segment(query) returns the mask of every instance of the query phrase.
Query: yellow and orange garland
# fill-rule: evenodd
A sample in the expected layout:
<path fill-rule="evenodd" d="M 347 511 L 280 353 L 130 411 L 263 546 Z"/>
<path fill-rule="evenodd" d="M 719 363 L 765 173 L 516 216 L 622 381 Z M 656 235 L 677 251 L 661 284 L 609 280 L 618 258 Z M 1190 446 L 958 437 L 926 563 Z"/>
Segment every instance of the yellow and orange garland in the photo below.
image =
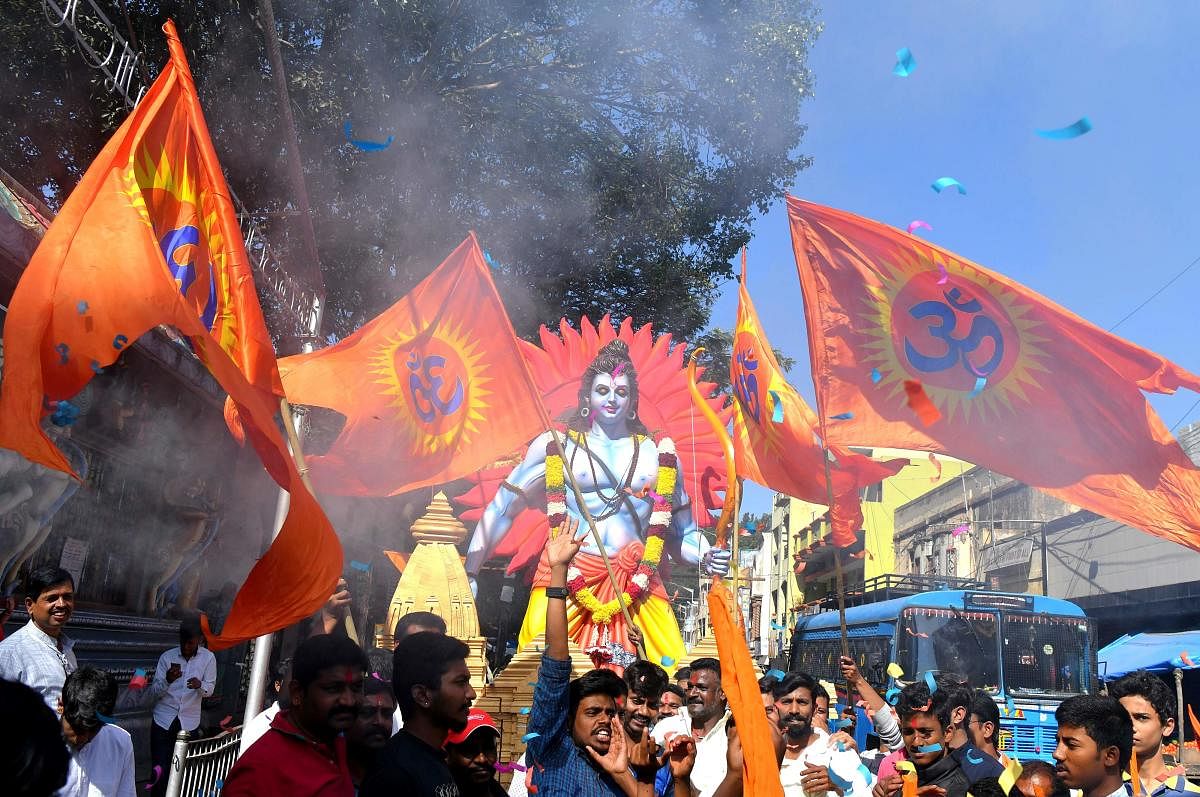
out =
<path fill-rule="evenodd" d="M 654 502 L 643 556 L 630 579 L 629 589 L 621 597 L 602 604 L 586 584 L 581 572 L 575 568 L 569 568 L 567 586 L 576 603 L 589 612 L 593 621 L 600 624 L 608 624 L 621 610 L 621 603 L 631 607 L 650 594 L 652 581 L 657 578 L 672 514 L 672 499 L 676 488 L 677 460 L 673 440 L 664 437 L 658 444 L 658 474 L 654 492 L 647 492 Z M 546 466 L 547 518 L 551 529 L 559 527 L 566 519 L 565 471 L 563 457 L 552 439 L 547 445 Z M 582 433 L 571 431 L 567 433 L 573 442 L 582 447 Z M 646 436 L 634 435 L 634 444 L 639 447 Z"/>

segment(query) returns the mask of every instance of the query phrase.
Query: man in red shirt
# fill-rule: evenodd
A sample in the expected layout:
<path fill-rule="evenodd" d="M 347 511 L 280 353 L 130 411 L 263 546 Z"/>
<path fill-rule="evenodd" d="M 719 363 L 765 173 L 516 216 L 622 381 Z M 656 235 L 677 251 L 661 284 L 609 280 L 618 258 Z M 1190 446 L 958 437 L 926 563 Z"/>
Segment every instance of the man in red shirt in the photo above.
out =
<path fill-rule="evenodd" d="M 355 793 L 348 767 L 344 731 L 355 722 L 362 698 L 364 674 L 369 664 L 361 648 L 346 637 L 322 635 L 310 638 L 300 645 L 293 658 L 289 708 L 277 714 L 268 732 L 239 758 L 224 781 L 222 794 L 228 797 L 353 797 Z"/>

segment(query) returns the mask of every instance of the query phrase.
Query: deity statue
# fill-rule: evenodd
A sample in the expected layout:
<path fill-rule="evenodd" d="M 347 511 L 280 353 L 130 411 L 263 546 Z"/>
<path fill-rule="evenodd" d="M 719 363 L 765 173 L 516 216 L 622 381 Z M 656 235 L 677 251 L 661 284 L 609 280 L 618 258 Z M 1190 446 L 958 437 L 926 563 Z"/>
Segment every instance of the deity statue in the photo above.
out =
<path fill-rule="evenodd" d="M 674 444 L 668 436 L 655 440 L 639 416 L 639 376 L 626 342 L 617 338 L 601 347 L 579 382 L 576 406 L 560 419 L 566 427 L 560 451 L 550 431 L 536 438 L 482 513 L 469 546 L 465 565 L 474 591 L 476 575 L 524 509 L 545 507 L 551 529 L 558 528 L 569 515 L 587 527 L 566 471 L 573 473 L 612 566 L 634 624 L 640 629 L 650 661 L 683 660 L 686 650 L 658 572 L 664 551 L 676 561 L 709 574 L 726 574 L 730 564 L 730 552 L 711 547 L 695 522 Z M 569 573 L 568 621 L 571 638 L 598 662 L 622 667 L 633 660 L 629 631 L 593 536 L 589 534 Z M 549 570 L 544 555 L 539 561 L 517 646 L 523 648 L 544 631 Z"/>

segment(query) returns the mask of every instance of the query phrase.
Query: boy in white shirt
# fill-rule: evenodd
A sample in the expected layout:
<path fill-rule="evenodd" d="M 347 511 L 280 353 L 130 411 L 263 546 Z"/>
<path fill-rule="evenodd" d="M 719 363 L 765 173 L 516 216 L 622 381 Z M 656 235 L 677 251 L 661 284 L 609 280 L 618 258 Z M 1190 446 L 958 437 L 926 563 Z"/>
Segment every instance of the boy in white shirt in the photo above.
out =
<path fill-rule="evenodd" d="M 66 785 L 58 793 L 58 797 L 135 797 L 134 752 L 130 734 L 113 723 L 110 715 L 114 708 L 118 691 L 115 679 L 109 673 L 85 665 L 69 675 L 64 683 L 61 700 L 63 734 L 71 753 L 70 768 Z"/>

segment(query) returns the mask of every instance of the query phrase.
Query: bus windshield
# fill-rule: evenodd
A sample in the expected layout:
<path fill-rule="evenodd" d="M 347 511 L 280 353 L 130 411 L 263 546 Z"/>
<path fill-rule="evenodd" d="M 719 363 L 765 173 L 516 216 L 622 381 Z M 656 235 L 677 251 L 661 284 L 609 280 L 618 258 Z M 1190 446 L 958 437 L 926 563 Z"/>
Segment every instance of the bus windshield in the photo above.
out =
<path fill-rule="evenodd" d="M 1086 653 L 1088 646 L 1088 626 L 1084 619 L 1077 617 L 1011 614 L 1005 613 L 1003 617 L 1003 640 L 1002 653 L 1005 684 L 1009 693 L 1020 695 L 1076 694 L 1086 691 L 1089 686 Z"/>
<path fill-rule="evenodd" d="M 902 626 L 899 641 L 899 662 L 911 679 L 924 670 L 964 676 L 970 684 L 993 694 L 999 692 L 1000 678 L 998 663 L 997 638 L 999 618 L 996 612 L 964 611 L 951 608 L 907 608 L 901 619 Z"/>

